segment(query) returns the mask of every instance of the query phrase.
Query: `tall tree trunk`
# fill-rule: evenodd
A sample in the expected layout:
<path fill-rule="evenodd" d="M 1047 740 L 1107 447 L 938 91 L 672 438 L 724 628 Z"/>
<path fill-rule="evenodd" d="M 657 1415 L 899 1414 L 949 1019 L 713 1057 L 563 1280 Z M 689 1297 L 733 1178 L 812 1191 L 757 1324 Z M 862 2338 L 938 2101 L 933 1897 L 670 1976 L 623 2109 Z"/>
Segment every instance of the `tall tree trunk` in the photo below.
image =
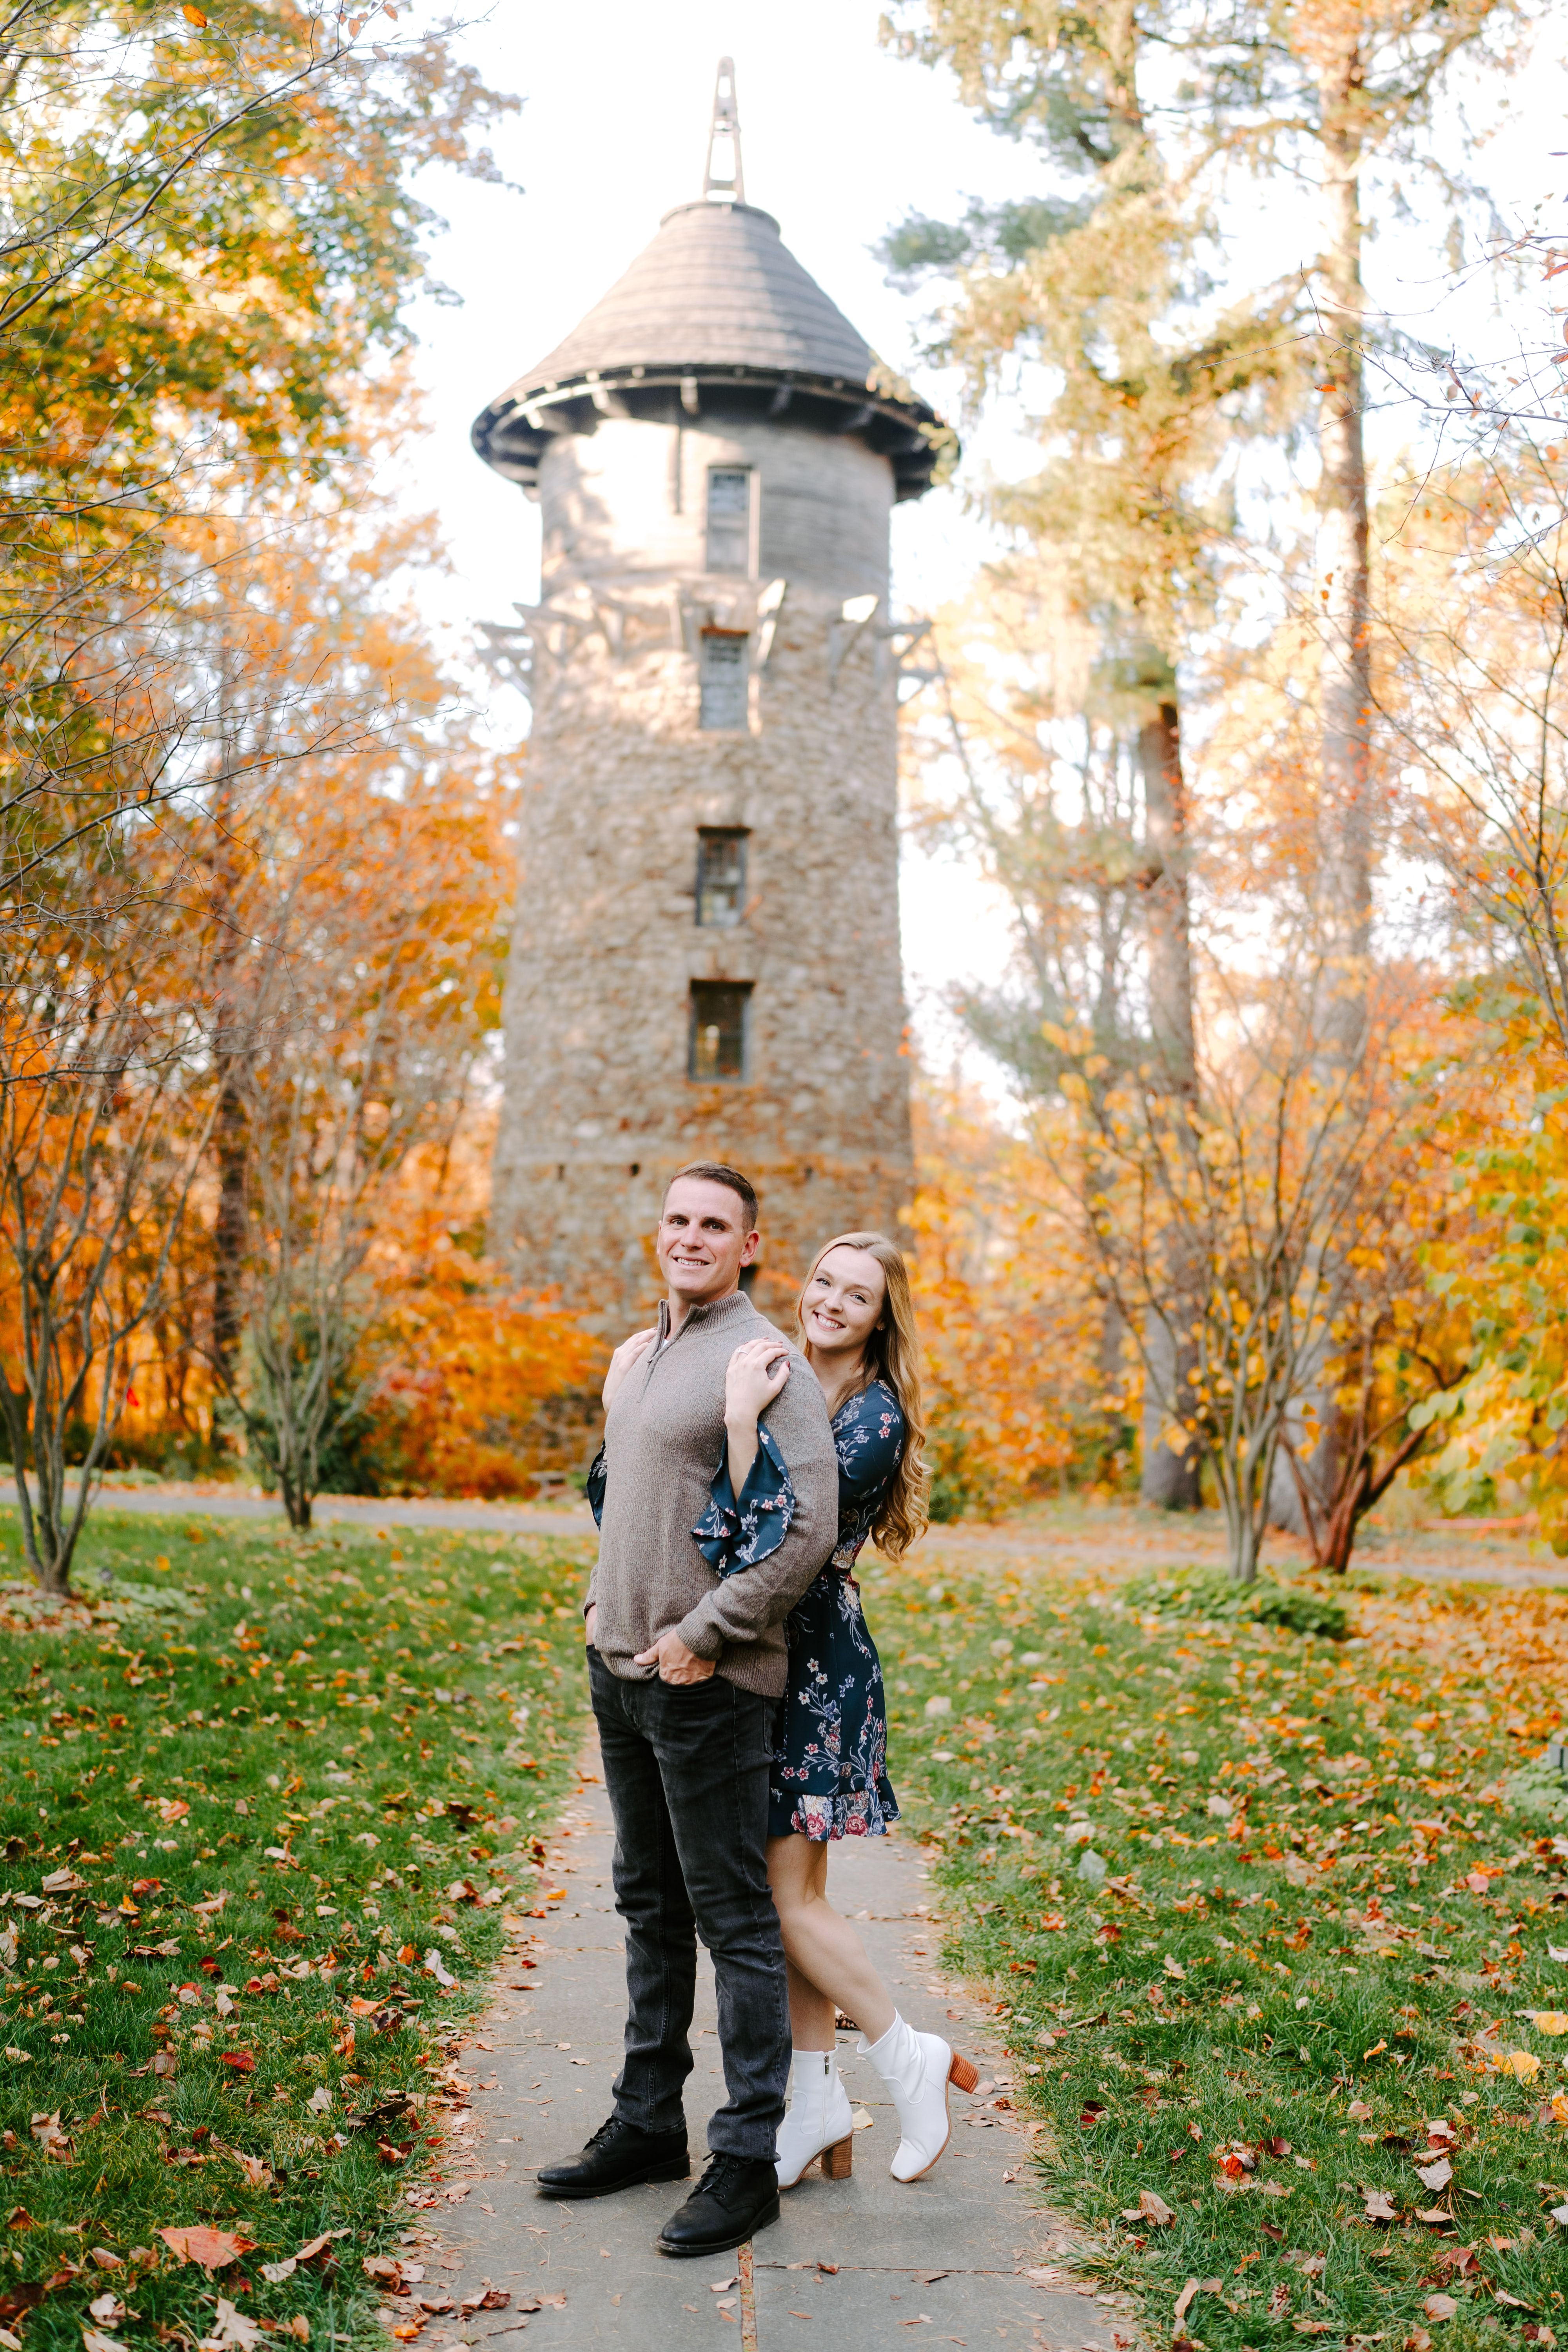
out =
<path fill-rule="evenodd" d="M 212 1351 L 218 1381 L 226 1392 L 234 1388 L 242 1321 L 242 1269 L 248 1228 L 247 1185 L 248 1149 L 244 1105 L 231 1066 L 224 1076 L 216 1125 L 217 1203 L 214 1232 L 214 1273 L 212 1322 Z"/>
<path fill-rule="evenodd" d="M 219 1092 L 213 1133 L 218 1192 L 215 1220 L 211 1343 L 212 1366 L 219 1395 L 234 1396 L 239 1371 L 237 1360 L 244 1322 L 244 1262 L 248 1241 L 249 1139 L 245 1101 L 240 1083 L 241 1055 L 248 1040 L 239 978 L 240 935 L 236 908 L 236 875 L 231 834 L 237 814 L 229 787 L 223 783 L 215 798 L 216 836 L 221 846 L 209 877 L 209 898 L 216 933 L 223 943 L 217 974 L 216 1034 L 219 1058 Z M 226 708 L 234 684 L 229 647 L 224 646 L 221 687 Z M 212 1437 L 218 1436 L 216 1410 Z"/>
<path fill-rule="evenodd" d="M 1145 898 L 1151 1031 L 1160 1087 L 1172 1117 L 1184 1134 L 1197 1097 L 1187 859 L 1187 807 L 1173 677 L 1156 653 L 1146 666 L 1157 694 L 1140 730 L 1139 745 L 1150 875 Z M 1141 1497 L 1145 1504 L 1171 1510 L 1196 1509 L 1201 1500 L 1200 1458 L 1195 1443 L 1175 1451 L 1164 1441 L 1173 1403 L 1179 1412 L 1196 1370 L 1197 1351 L 1184 1336 L 1192 1318 L 1194 1267 L 1175 1236 L 1166 1253 L 1169 1321 L 1151 1313 L 1143 1330 L 1146 1375 L 1142 1432 Z"/>
<path fill-rule="evenodd" d="M 1355 1054 L 1364 1029 L 1365 961 L 1370 942 L 1372 837 L 1370 798 L 1370 600 L 1368 499 L 1363 424 L 1363 376 L 1361 346 L 1365 310 L 1361 265 L 1363 230 L 1359 207 L 1360 124 L 1356 103 L 1363 73 L 1359 47 L 1352 44 L 1322 79 L 1324 247 L 1321 273 L 1325 317 L 1321 352 L 1319 568 L 1321 618 L 1321 747 L 1319 856 L 1322 909 L 1330 950 L 1329 1042 L 1342 1057 Z"/>
<path fill-rule="evenodd" d="M 1320 346 L 1318 579 L 1320 618 L 1321 750 L 1317 895 L 1323 961 L 1316 1021 L 1318 1052 L 1328 1089 L 1342 1087 L 1363 1048 L 1366 1031 L 1372 889 L 1370 594 L 1368 496 L 1363 422 L 1365 297 L 1362 275 L 1363 226 L 1359 204 L 1363 60 L 1359 42 L 1349 40 L 1321 74 L 1323 247 L 1319 274 L 1322 331 Z M 1297 1466 L 1316 1496 L 1326 1499 L 1337 1486 L 1342 1443 L 1332 1400 L 1321 1388 L 1321 1353 L 1308 1371 L 1302 1402 L 1310 1404 L 1321 1433 Z M 1300 1491 L 1283 1448 L 1275 1459 L 1269 1511 L 1273 1523 L 1302 1535 L 1310 1533 Z M 1303 1426 L 1300 1406 L 1292 1406 L 1290 1420 L 1298 1433 Z"/>

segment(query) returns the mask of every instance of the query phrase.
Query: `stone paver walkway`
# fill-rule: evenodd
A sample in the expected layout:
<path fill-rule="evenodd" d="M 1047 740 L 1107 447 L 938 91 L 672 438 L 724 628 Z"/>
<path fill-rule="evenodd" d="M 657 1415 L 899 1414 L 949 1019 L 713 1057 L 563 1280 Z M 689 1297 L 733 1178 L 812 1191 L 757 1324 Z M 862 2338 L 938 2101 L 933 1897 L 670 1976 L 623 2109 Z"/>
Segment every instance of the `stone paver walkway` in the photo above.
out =
<path fill-rule="evenodd" d="M 889 2177 L 897 2124 L 877 2077 L 841 2035 L 846 2084 L 871 2121 L 856 2134 L 853 2179 L 831 2184 L 814 2175 L 784 2197 L 781 2221 L 760 2234 L 750 2256 L 673 2262 L 654 2251 L 658 2228 L 686 2193 L 679 2185 L 648 2186 L 595 2201 L 562 2205 L 539 2198 L 532 2182 L 539 2164 L 578 2147 L 609 2112 L 624 2022 L 623 1932 L 614 1909 L 607 1801 L 590 1761 L 552 1849 L 566 1895 L 531 1948 L 535 1968 L 502 1967 L 495 2010 L 460 2062 L 472 2087 L 473 2177 L 454 2167 L 435 2210 L 412 2215 L 408 2254 L 424 2260 L 427 2278 L 465 2295 L 488 2282 L 511 2297 L 507 2311 L 475 2315 L 469 2340 L 510 2338 L 525 2319 L 529 2352 L 614 2346 L 655 2352 L 707 2342 L 766 2351 L 827 2341 L 870 2352 L 917 2341 L 1108 2352 L 1132 2336 L 1124 2308 L 1074 2286 L 1066 2270 L 1043 2286 L 1025 2273 L 1068 2262 L 1074 2241 L 1033 2196 L 1024 2132 L 1006 2101 L 1007 2062 L 985 2036 L 982 2010 L 936 1979 L 924 1873 L 914 1840 L 899 1836 L 836 1847 L 829 1879 L 837 1902 L 852 1914 L 912 2022 L 946 2032 L 980 2063 L 990 2095 L 955 2100 L 952 2142 L 934 2174 L 907 2188 Z M 722 2096 L 710 1969 L 701 1956 L 688 2112 L 696 2177 L 709 2113 Z M 434 2347 L 452 2326 L 437 2321 L 423 2340 Z"/>

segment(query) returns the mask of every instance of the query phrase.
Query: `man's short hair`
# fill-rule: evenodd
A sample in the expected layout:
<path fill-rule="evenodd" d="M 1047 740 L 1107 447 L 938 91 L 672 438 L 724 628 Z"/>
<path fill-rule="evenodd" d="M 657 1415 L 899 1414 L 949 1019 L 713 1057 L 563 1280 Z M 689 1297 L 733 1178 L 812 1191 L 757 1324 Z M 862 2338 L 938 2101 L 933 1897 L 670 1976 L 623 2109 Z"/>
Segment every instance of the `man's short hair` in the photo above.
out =
<path fill-rule="evenodd" d="M 738 1171 L 723 1163 L 709 1162 L 694 1162 L 678 1169 L 666 1187 L 666 1195 L 675 1181 L 687 1178 L 701 1180 L 725 1187 L 739 1196 L 746 1214 L 748 1233 L 757 1228 L 759 1212 L 757 1195 L 748 1179 Z"/>

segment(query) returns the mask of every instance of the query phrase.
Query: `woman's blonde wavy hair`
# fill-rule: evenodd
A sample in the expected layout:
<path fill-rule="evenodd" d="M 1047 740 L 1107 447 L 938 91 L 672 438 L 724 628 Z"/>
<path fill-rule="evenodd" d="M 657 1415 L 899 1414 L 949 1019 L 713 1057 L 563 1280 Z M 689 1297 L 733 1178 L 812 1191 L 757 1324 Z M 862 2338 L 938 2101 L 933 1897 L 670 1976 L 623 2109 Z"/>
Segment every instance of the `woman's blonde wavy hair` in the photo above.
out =
<path fill-rule="evenodd" d="M 884 1312 L 867 1346 L 864 1386 L 879 1378 L 892 1391 L 904 1418 L 905 1438 L 902 1457 L 889 1493 L 873 1523 L 872 1536 L 880 1552 L 896 1563 L 927 1528 L 930 1476 L 924 1459 L 925 1433 L 920 1383 L 920 1346 L 908 1271 L 901 1253 L 890 1240 L 878 1232 L 851 1232 L 837 1235 L 821 1246 L 803 1284 L 795 1311 L 802 1349 L 810 1360 L 804 1313 L 806 1292 L 825 1256 L 839 1246 L 853 1248 L 872 1255 L 883 1270 L 885 1285 Z"/>

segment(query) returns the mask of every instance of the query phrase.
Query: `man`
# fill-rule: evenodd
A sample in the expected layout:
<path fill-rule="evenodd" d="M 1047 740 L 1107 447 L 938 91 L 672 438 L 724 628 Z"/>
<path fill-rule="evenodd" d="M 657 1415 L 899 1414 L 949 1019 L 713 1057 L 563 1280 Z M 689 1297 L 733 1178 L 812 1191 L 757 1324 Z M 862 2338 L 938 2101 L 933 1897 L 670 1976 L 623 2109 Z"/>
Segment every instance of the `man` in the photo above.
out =
<path fill-rule="evenodd" d="M 709 2122 L 710 2163 L 699 2187 L 665 2225 L 658 2244 L 668 2255 L 708 2255 L 737 2247 L 779 2214 L 774 2154 L 790 2058 L 785 1958 L 765 1870 L 769 1757 L 786 1672 L 785 1617 L 831 1554 L 837 1531 L 837 1465 L 823 1391 L 797 1355 L 767 1410 L 767 1426 L 794 1492 L 783 1538 L 764 1557 L 721 1579 L 695 1538 L 725 1446 L 725 1374 L 737 1347 L 775 1334 L 739 1288 L 759 1245 L 756 1195 L 742 1174 L 712 1162 L 679 1171 L 667 1192 L 656 1247 L 668 1292 L 656 1328 L 634 1334 L 615 1354 L 607 1379 L 600 1552 L 584 1608 L 591 1690 L 616 1833 L 613 1882 L 626 1930 L 628 2017 L 614 2113 L 576 2158 L 540 2169 L 541 2192 L 563 2199 L 603 2195 L 642 2181 L 686 2179 L 690 2171 L 681 2089 L 693 2063 L 689 2042 L 699 1933 L 713 1961 L 727 2102 Z"/>

